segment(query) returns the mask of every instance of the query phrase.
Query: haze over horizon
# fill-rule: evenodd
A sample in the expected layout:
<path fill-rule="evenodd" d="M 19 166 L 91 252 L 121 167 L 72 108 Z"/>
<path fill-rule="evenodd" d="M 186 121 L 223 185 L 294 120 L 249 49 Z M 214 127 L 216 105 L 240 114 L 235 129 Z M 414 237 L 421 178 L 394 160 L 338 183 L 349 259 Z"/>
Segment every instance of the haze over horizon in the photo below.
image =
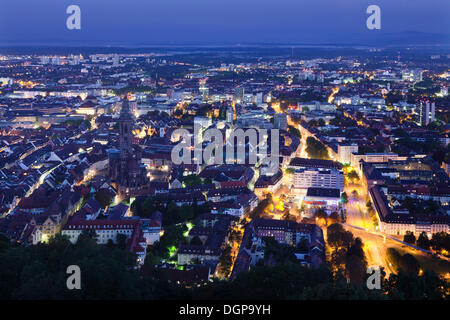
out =
<path fill-rule="evenodd" d="M 220 0 L 157 0 L 149 2 L 138 0 L 121 1 L 115 0 L 78 1 L 20 0 L 9 2 L 2 0 L 2 9 L 0 13 L 0 45 L 38 45 L 42 44 L 75 45 L 97 45 L 101 46 L 116 45 L 140 46 L 166 44 L 255 44 L 259 43 L 334 44 L 406 44 L 410 42 L 428 44 L 450 44 L 450 1 L 434 0 L 398 0 L 394 2 L 387 0 L 370 1 L 338 0 L 319 0 L 314 2 L 306 0 L 247 0 L 243 1 L 233 0 L 224 1 Z M 66 25 L 66 8 L 74 3 L 81 8 L 81 30 L 67 30 Z M 367 6 L 375 4 L 381 7 L 381 30 L 370 30 L 366 29 Z"/>

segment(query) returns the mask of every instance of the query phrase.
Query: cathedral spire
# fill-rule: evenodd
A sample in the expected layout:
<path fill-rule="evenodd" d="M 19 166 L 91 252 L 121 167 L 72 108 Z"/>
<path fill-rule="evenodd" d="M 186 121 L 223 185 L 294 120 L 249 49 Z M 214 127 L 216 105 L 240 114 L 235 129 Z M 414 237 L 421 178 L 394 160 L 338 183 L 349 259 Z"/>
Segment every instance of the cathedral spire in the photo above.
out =
<path fill-rule="evenodd" d="M 122 101 L 122 105 L 120 115 L 120 120 L 132 120 L 133 118 L 130 110 L 128 97 L 126 94 L 124 98 Z"/>
<path fill-rule="evenodd" d="M 126 95 L 122 102 L 122 106 L 120 114 L 119 122 L 120 148 L 122 151 L 124 157 L 126 152 L 130 152 L 132 147 L 132 128 L 134 121 L 134 119 L 130 111 L 129 104 L 127 96 Z"/>

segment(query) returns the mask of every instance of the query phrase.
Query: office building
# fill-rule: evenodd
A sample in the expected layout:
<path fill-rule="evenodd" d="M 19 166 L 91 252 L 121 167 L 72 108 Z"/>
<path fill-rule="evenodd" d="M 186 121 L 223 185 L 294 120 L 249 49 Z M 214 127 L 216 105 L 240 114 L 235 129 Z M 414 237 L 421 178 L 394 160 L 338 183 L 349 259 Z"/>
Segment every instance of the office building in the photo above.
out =
<path fill-rule="evenodd" d="M 342 171 L 334 169 L 312 168 L 307 168 L 305 169 L 296 169 L 294 173 L 294 179 L 293 188 L 298 189 L 307 189 L 312 187 L 317 188 L 326 188 L 339 189 L 342 193 L 344 189 L 344 175 Z"/>

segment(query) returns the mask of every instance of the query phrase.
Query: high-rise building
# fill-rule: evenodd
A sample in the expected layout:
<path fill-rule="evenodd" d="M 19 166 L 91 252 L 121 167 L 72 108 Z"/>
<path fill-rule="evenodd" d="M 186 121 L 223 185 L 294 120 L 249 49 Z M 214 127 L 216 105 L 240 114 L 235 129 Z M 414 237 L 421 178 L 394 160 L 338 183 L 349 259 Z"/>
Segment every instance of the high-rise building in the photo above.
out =
<path fill-rule="evenodd" d="M 405 81 L 417 82 L 423 80 L 423 71 L 419 69 L 415 69 L 413 70 L 403 70 L 402 73 L 402 80 Z"/>
<path fill-rule="evenodd" d="M 52 58 L 51 63 L 53 65 L 61 65 L 61 60 L 59 56 L 56 56 Z"/>
<path fill-rule="evenodd" d="M 202 79 L 199 84 L 199 92 L 202 97 L 202 99 L 205 103 L 208 100 L 209 96 L 209 89 L 206 85 L 206 80 L 204 80 Z"/>
<path fill-rule="evenodd" d="M 113 57 L 112 62 L 113 60 L 113 65 L 114 67 L 119 66 L 120 62 L 120 60 L 119 55 L 115 54 Z"/>
<path fill-rule="evenodd" d="M 243 87 L 239 87 L 235 89 L 234 94 L 234 102 L 237 104 L 242 104 L 244 101 L 244 93 L 245 91 Z"/>
<path fill-rule="evenodd" d="M 263 100 L 263 96 L 264 98 L 263 92 L 260 92 L 256 93 L 256 103 L 258 106 L 262 104 L 264 102 Z"/>
<path fill-rule="evenodd" d="M 46 56 L 41 56 L 40 59 L 40 64 L 45 65 L 49 64 L 50 62 L 50 57 Z"/>
<path fill-rule="evenodd" d="M 419 107 L 418 108 L 419 116 L 419 120 L 418 122 L 420 126 L 427 126 L 427 125 L 435 120 L 435 104 L 436 103 L 428 101 L 420 101 Z"/>
<path fill-rule="evenodd" d="M 231 108 L 227 108 L 226 115 L 226 121 L 229 123 L 233 123 L 234 116 L 233 109 Z"/>

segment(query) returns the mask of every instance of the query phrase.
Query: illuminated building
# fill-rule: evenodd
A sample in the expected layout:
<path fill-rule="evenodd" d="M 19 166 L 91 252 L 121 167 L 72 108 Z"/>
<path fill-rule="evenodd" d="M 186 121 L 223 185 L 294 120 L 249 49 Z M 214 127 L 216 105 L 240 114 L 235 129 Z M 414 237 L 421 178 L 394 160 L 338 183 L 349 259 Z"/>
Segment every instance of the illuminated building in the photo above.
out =
<path fill-rule="evenodd" d="M 124 198 L 144 194 L 148 188 L 149 184 L 147 177 L 145 165 L 141 161 L 142 151 L 139 146 L 133 144 L 133 138 L 132 129 L 134 122 L 134 118 L 130 111 L 128 100 L 126 97 L 122 103 L 122 107 L 119 120 L 119 142 L 120 150 L 111 150 L 109 156 L 109 171 L 112 183 L 115 184 L 118 191 L 119 197 Z"/>
<path fill-rule="evenodd" d="M 434 102 L 426 101 L 420 101 L 420 104 L 418 108 L 419 110 L 419 124 L 422 126 L 427 126 L 427 125 L 435 120 L 435 104 Z"/>

